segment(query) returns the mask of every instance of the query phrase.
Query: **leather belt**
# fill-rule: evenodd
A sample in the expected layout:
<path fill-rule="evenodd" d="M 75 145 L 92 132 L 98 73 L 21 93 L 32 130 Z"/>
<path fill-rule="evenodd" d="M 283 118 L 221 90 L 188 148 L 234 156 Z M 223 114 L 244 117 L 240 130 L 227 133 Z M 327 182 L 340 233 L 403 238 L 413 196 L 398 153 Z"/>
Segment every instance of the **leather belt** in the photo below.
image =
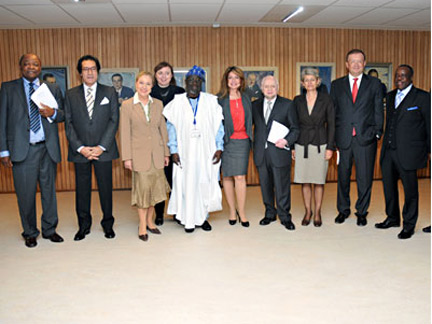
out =
<path fill-rule="evenodd" d="M 45 140 L 41 141 L 33 143 L 28 143 L 32 146 L 34 146 L 45 143 Z"/>

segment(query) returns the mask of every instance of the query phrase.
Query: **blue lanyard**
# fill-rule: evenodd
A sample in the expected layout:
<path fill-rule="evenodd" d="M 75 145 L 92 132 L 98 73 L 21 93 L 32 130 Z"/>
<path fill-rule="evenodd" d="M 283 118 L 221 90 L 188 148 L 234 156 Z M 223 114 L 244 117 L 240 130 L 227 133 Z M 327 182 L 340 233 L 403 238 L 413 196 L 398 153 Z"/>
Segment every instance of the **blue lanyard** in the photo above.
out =
<path fill-rule="evenodd" d="M 194 119 L 193 124 L 196 125 L 196 116 L 198 108 L 199 100 L 199 95 L 196 99 L 196 105 L 195 109 L 194 109 L 192 101 L 192 100 L 190 97 L 189 99 L 194 115 Z"/>

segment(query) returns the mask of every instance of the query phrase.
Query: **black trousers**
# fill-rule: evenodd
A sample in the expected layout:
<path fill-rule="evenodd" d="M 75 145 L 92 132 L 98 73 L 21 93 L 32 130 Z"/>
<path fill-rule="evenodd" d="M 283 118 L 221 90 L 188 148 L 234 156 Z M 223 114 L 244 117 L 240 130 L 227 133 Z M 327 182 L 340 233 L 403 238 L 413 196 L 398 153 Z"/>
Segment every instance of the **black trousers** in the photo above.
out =
<path fill-rule="evenodd" d="M 291 183 L 291 161 L 285 167 L 273 167 L 266 149 L 263 164 L 257 168 L 258 170 L 263 201 L 265 206 L 265 217 L 271 219 L 276 219 L 276 213 L 279 217 L 281 222 L 291 221 L 291 216 L 290 212 L 291 204 L 291 193 L 290 189 Z M 276 202 L 277 208 L 275 208 L 275 196 L 276 198 Z"/>
<path fill-rule="evenodd" d="M 112 161 L 101 162 L 93 160 L 85 163 L 74 163 L 75 167 L 76 195 L 76 210 L 78 218 L 78 222 L 80 230 L 89 230 L 92 224 L 91 209 L 91 195 L 92 165 L 94 167 L 98 188 L 100 204 L 103 214 L 101 224 L 104 230 L 111 230 L 113 226 L 114 220 L 112 213 Z"/>
<path fill-rule="evenodd" d="M 170 158 L 169 166 L 168 164 L 168 166 L 164 168 L 165 175 L 168 182 L 171 188 L 172 188 L 172 177 L 173 163 Z M 155 210 L 156 218 L 163 218 L 164 216 L 165 205 L 165 201 L 163 201 L 155 205 Z"/>
<path fill-rule="evenodd" d="M 337 206 L 338 212 L 346 215 L 350 215 L 350 180 L 352 169 L 353 161 L 355 162 L 357 187 L 358 198 L 355 207 L 359 216 L 366 216 L 369 208 L 371 196 L 375 158 L 376 157 L 377 143 L 376 141 L 368 145 L 364 146 L 359 145 L 356 137 L 353 137 L 350 148 L 343 150 L 339 150 L 340 155 L 340 159 L 338 167 Z"/>
<path fill-rule="evenodd" d="M 383 183 L 386 207 L 386 213 L 389 219 L 393 222 L 400 223 L 400 210 L 399 203 L 398 180 L 401 179 L 405 196 L 405 199 L 402 213 L 403 221 L 403 228 L 407 230 L 414 230 L 418 217 L 418 212 L 419 196 L 418 187 L 417 170 L 404 170 L 398 158 L 397 151 L 389 148 L 387 148 L 383 157 L 381 165 L 382 169 Z"/>
<path fill-rule="evenodd" d="M 36 207 L 36 199 L 37 183 L 39 183 L 41 194 L 42 211 L 41 222 L 41 227 L 43 235 L 50 236 L 55 232 L 58 222 L 57 205 L 55 184 L 57 164 L 52 160 L 47 151 L 45 143 L 31 145 L 27 156 L 25 160 L 20 162 L 13 162 L 13 177 L 23 231 L 22 237 L 37 237 L 40 233 L 37 228 Z"/>

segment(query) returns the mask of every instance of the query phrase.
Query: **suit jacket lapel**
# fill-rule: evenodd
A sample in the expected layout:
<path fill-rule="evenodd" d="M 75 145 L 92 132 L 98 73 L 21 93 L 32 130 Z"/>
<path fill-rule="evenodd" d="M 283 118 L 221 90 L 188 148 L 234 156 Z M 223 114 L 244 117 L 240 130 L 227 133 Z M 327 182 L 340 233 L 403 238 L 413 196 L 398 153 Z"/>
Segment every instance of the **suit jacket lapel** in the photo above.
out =
<path fill-rule="evenodd" d="M 98 83 L 96 91 L 96 95 L 94 105 L 93 111 L 93 115 L 92 117 L 93 119 L 98 112 L 100 107 L 100 104 L 102 100 L 104 97 L 104 92 L 102 89 L 102 88 L 101 84 Z"/>
<path fill-rule="evenodd" d="M 349 77 L 347 76 L 345 76 L 343 82 L 343 89 L 347 94 L 347 95 L 351 102 L 352 102 L 352 94 L 350 86 Z"/>
<path fill-rule="evenodd" d="M 357 99 L 356 97 L 356 102 L 362 98 L 362 95 L 366 90 L 369 86 L 370 80 L 368 76 L 364 74 L 363 74 L 359 89 L 358 90 Z"/>
<path fill-rule="evenodd" d="M 18 79 L 19 86 L 18 88 L 19 93 L 18 95 L 22 101 L 22 105 L 25 109 L 26 114 L 29 115 L 28 110 L 28 104 L 26 95 L 24 87 L 25 87 L 25 84 L 23 79 L 22 78 Z"/>

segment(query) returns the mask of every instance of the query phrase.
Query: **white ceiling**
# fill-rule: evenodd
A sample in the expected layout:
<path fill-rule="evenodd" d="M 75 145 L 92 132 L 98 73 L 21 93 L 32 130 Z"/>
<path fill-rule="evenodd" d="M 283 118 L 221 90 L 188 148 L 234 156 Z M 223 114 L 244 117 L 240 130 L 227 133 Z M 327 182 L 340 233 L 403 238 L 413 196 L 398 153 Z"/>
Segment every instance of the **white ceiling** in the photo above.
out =
<path fill-rule="evenodd" d="M 431 30 L 431 0 L 87 0 L 78 4 L 71 0 L 0 0 L 0 28 L 39 28 L 72 27 L 129 26 L 210 26 L 217 24 L 224 26 L 261 26 L 344 28 L 422 30 Z M 281 23 L 281 19 L 301 5 L 305 7 L 304 11 L 285 24 Z"/>

